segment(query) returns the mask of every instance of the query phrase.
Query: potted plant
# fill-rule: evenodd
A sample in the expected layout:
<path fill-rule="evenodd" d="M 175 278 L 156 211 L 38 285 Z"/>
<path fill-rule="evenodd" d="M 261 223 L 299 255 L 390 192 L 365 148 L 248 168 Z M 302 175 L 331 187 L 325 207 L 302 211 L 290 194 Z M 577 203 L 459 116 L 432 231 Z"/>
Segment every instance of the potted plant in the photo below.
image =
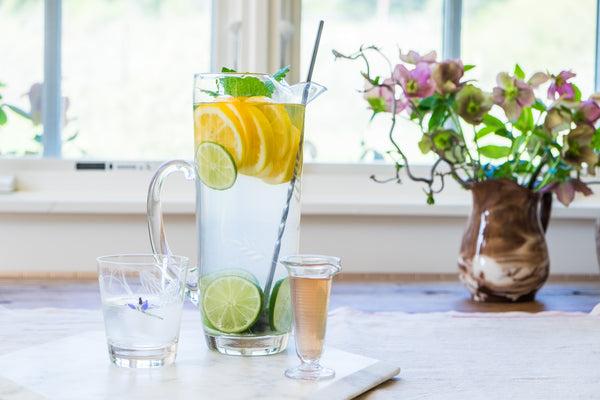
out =
<path fill-rule="evenodd" d="M 580 90 L 571 80 L 576 74 L 567 70 L 554 75 L 548 72 L 536 72 L 528 77 L 518 64 L 512 73 L 500 72 L 497 76 L 497 85 L 490 92 L 482 90 L 475 81 L 465 78 L 465 73 L 475 67 L 458 60 L 437 61 L 436 52 L 421 55 L 416 52 L 400 53 L 398 63 L 392 62 L 376 46 L 360 47 L 356 53 L 346 55 L 334 50 L 335 58 L 362 61 L 365 67 L 361 73 L 365 80 L 363 95 L 374 117 L 381 114 L 390 118 L 389 137 L 393 149 L 389 153 L 395 165 L 395 180 L 399 183 L 402 170 L 408 178 L 423 184 L 428 204 L 434 204 L 436 194 L 443 190 L 445 177 L 450 177 L 472 193 L 473 208 L 462 240 L 458 262 L 460 277 L 476 301 L 524 301 L 533 299 L 536 292 L 546 281 L 549 271 L 549 256 L 544 234 L 549 220 L 553 192 L 561 203 L 569 205 L 577 191 L 586 195 L 593 193 L 581 177 L 584 173 L 593 174 L 599 162 L 600 131 L 594 126 L 600 117 L 599 94 L 583 100 Z M 397 141 L 396 122 L 398 118 L 405 118 L 417 124 L 422 133 L 418 148 L 425 154 L 433 154 L 435 160 L 426 176 L 416 175 L 406 154 Z M 384 58 L 390 67 L 386 76 L 375 76 L 370 63 L 373 56 Z M 544 96 L 535 95 L 543 89 Z"/>

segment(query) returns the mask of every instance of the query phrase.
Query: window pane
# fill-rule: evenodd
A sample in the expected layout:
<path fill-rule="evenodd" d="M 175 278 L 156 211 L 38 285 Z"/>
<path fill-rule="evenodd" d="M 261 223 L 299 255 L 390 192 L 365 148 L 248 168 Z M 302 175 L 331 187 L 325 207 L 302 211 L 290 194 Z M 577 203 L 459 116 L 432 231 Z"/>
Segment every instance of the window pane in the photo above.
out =
<path fill-rule="evenodd" d="M 316 151 L 316 160 L 328 162 L 358 162 L 364 150 L 372 148 L 382 153 L 391 148 L 387 136 L 390 122 L 386 115 L 378 115 L 373 122 L 369 123 L 371 114 L 358 90 L 363 88 L 364 83 L 360 73 L 364 66 L 357 61 L 353 62 L 341 60 L 335 61 L 330 50 L 335 49 L 344 53 L 356 52 L 360 45 L 377 45 L 394 61 L 398 61 L 398 46 L 405 52 L 410 49 L 425 52 L 432 50 L 440 51 L 441 43 L 442 1 L 435 0 L 302 0 L 302 77 L 306 74 L 319 18 L 326 20 L 313 80 L 328 87 L 329 91 L 316 100 L 307 110 L 306 132 L 308 157 L 313 144 Z M 411 161 L 426 161 L 416 145 L 421 134 L 411 122 L 400 120 L 396 130 L 397 137 Z M 384 62 L 377 62 L 374 67 L 378 73 L 390 75 Z"/>
<path fill-rule="evenodd" d="M 30 92 L 34 101 L 34 113 L 36 124 L 27 119 L 20 116 L 5 106 L 1 108 L 6 113 L 7 121 L 4 125 L 0 125 L 0 155 L 15 155 L 40 154 L 42 150 L 38 135 L 42 133 L 41 118 L 41 83 L 43 79 L 43 0 L 0 0 L 0 82 L 6 86 L 0 88 L 1 104 L 5 103 L 18 107 L 27 113 L 31 113 Z"/>
<path fill-rule="evenodd" d="M 77 138 L 63 146 L 64 157 L 79 157 L 83 155 L 96 158 L 129 159 L 163 159 L 177 157 L 192 158 L 193 145 L 191 97 L 194 73 L 208 71 L 210 63 L 210 13 L 208 0 L 141 1 L 137 0 L 120 1 L 98 0 L 89 1 L 63 0 L 63 94 L 68 97 L 67 123 L 63 134 L 68 137 L 78 134 Z"/>
<path fill-rule="evenodd" d="M 539 70 L 557 73 L 564 69 L 571 69 L 578 74 L 575 80 L 585 97 L 593 92 L 594 69 L 596 0 L 579 0 L 575 2 L 566 2 L 562 0 L 546 0 L 542 2 L 526 0 L 464 0 L 463 5 L 463 60 L 469 64 L 477 64 L 476 68 L 469 72 L 469 76 L 479 79 L 482 85 L 491 89 L 494 85 L 496 74 L 501 71 L 512 72 L 515 63 L 519 63 L 528 75 Z"/>

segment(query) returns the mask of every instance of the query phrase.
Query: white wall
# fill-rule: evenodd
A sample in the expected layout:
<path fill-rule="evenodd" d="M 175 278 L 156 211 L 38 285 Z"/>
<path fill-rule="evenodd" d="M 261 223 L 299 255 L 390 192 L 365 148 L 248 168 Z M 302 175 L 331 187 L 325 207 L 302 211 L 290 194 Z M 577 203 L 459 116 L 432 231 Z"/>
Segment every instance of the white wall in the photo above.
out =
<path fill-rule="evenodd" d="M 301 242 L 301 251 L 337 255 L 343 258 L 345 272 L 424 273 L 455 273 L 456 257 L 466 218 L 470 210 L 469 194 L 451 186 L 438 200 L 438 205 L 432 207 L 425 205 L 422 193 L 413 183 L 380 185 L 370 182 L 367 177 L 373 169 L 385 174 L 390 168 L 367 166 L 346 168 L 309 166 L 305 172 Z M 16 171 L 20 184 L 20 192 L 0 196 L 0 276 L 23 272 L 94 272 L 95 258 L 99 255 L 128 252 L 149 252 L 149 246 L 145 215 L 145 192 L 151 173 L 146 171 L 122 173 L 58 171 L 51 168 L 45 171 L 20 169 Z M 595 216 L 600 214 L 600 202 L 597 196 L 579 200 L 569 209 L 557 206 L 547 235 L 551 256 L 551 271 L 555 274 L 598 274 L 594 237 Z M 173 251 L 195 259 L 195 234 L 193 210 L 193 184 L 173 176 L 166 188 L 167 235 Z"/>

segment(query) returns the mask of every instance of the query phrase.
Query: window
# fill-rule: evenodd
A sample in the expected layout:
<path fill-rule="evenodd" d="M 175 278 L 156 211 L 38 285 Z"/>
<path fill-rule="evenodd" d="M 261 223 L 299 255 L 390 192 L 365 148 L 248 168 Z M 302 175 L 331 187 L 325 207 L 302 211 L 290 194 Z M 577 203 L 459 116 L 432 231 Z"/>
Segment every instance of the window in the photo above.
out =
<path fill-rule="evenodd" d="M 596 0 L 578 0 L 576 8 L 558 0 L 547 0 L 543 7 L 531 0 L 276 0 L 250 2 L 241 0 L 88 0 L 0 0 L 0 45 L 3 50 L 0 62 L 0 81 L 8 85 L 0 89 L 4 101 L 30 111 L 30 98 L 34 100 L 34 122 L 9 112 L 10 123 L 0 126 L 0 155 L 42 154 L 41 83 L 53 58 L 61 61 L 60 92 L 48 90 L 48 115 L 60 114 L 58 105 L 62 104 L 61 133 L 48 128 L 46 139 L 62 135 L 61 154 L 46 153 L 69 158 L 144 159 L 191 158 L 193 141 L 190 98 L 193 72 L 217 70 L 222 66 L 236 66 L 239 70 L 272 72 L 286 64 L 292 64 L 291 82 L 305 77 L 319 18 L 326 22 L 313 79 L 330 90 L 308 107 L 306 125 L 306 159 L 319 162 L 367 162 L 380 159 L 390 147 L 387 136 L 390 121 L 382 114 L 369 123 L 370 113 L 358 92 L 363 86 L 360 63 L 333 59 L 332 48 L 349 54 L 362 44 L 377 44 L 390 58 L 397 59 L 398 50 L 438 51 L 439 58 L 458 57 L 478 66 L 468 74 L 491 89 L 498 71 L 511 69 L 516 61 L 528 72 L 547 68 L 554 72 L 568 67 L 578 73 L 577 82 L 585 95 L 593 91 L 598 62 L 597 53 Z M 416 146 L 421 133 L 412 122 L 399 120 L 395 133 L 411 162 L 429 163 Z M 57 23 L 61 34 L 56 36 L 43 22 L 53 8 L 63 12 Z M 44 40 L 62 51 L 44 50 Z M 383 62 L 373 67 L 386 76 L 386 68 Z"/>
<path fill-rule="evenodd" d="M 380 154 L 389 149 L 386 133 L 390 120 L 381 114 L 369 124 L 370 112 L 357 90 L 362 89 L 364 82 L 359 72 L 363 67 L 361 63 L 334 59 L 330 50 L 335 49 L 343 53 L 353 53 L 361 44 L 379 46 L 388 57 L 397 59 L 399 47 L 405 52 L 410 49 L 424 51 L 435 50 L 441 53 L 442 2 L 437 0 L 411 1 L 331 0 L 302 0 L 301 77 L 305 76 L 311 54 L 316 28 L 320 18 L 326 21 L 314 74 L 315 81 L 328 87 L 328 91 L 307 110 L 306 124 L 307 156 L 317 161 L 336 162 L 353 162 L 373 159 L 374 154 Z M 419 132 L 412 122 L 399 120 L 397 130 L 400 143 L 406 147 L 411 160 L 425 160 L 417 146 Z M 374 67 L 383 74 L 390 74 L 383 61 Z"/>
<path fill-rule="evenodd" d="M 6 86 L 0 88 L 0 93 L 3 97 L 0 102 L 10 104 L 28 112 L 31 110 L 30 97 L 34 104 L 34 119 L 35 123 L 3 107 L 7 116 L 6 124 L 0 126 L 0 155 L 10 155 L 15 156 L 39 154 L 42 149 L 39 141 L 42 133 L 41 120 L 41 83 L 43 79 L 43 46 L 44 42 L 43 19 L 43 0 L 1 0 L 0 5 L 0 82 Z"/>
<path fill-rule="evenodd" d="M 63 156 L 123 159 L 162 159 L 178 157 L 192 158 L 191 110 L 192 74 L 210 70 L 210 25 L 209 2 L 196 0 L 156 1 L 63 0 L 63 94 L 68 100 L 63 136 Z M 76 134 L 75 140 L 68 140 Z"/>
<path fill-rule="evenodd" d="M 512 72 L 517 61 L 528 75 L 539 70 L 557 73 L 564 69 L 571 69 L 577 73 L 576 82 L 586 96 L 594 91 L 594 63 L 596 28 L 596 0 L 578 0 L 576 7 L 561 0 L 546 0 L 542 3 L 526 0 L 497 0 L 493 1 L 475 0 L 463 0 L 463 12 L 462 57 L 467 63 L 478 65 L 469 74 L 491 89 L 495 83 L 495 75 L 502 70 Z"/>

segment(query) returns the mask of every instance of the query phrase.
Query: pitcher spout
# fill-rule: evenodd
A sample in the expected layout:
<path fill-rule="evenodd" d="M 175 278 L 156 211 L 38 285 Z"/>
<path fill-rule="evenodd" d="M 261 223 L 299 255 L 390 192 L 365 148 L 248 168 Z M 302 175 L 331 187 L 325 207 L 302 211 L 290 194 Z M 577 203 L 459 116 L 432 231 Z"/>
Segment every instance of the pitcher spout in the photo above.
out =
<path fill-rule="evenodd" d="M 309 103 L 315 99 L 321 94 L 327 90 L 327 88 L 321 85 L 314 82 L 301 82 L 290 86 L 292 94 L 298 103 L 305 104 Z"/>

